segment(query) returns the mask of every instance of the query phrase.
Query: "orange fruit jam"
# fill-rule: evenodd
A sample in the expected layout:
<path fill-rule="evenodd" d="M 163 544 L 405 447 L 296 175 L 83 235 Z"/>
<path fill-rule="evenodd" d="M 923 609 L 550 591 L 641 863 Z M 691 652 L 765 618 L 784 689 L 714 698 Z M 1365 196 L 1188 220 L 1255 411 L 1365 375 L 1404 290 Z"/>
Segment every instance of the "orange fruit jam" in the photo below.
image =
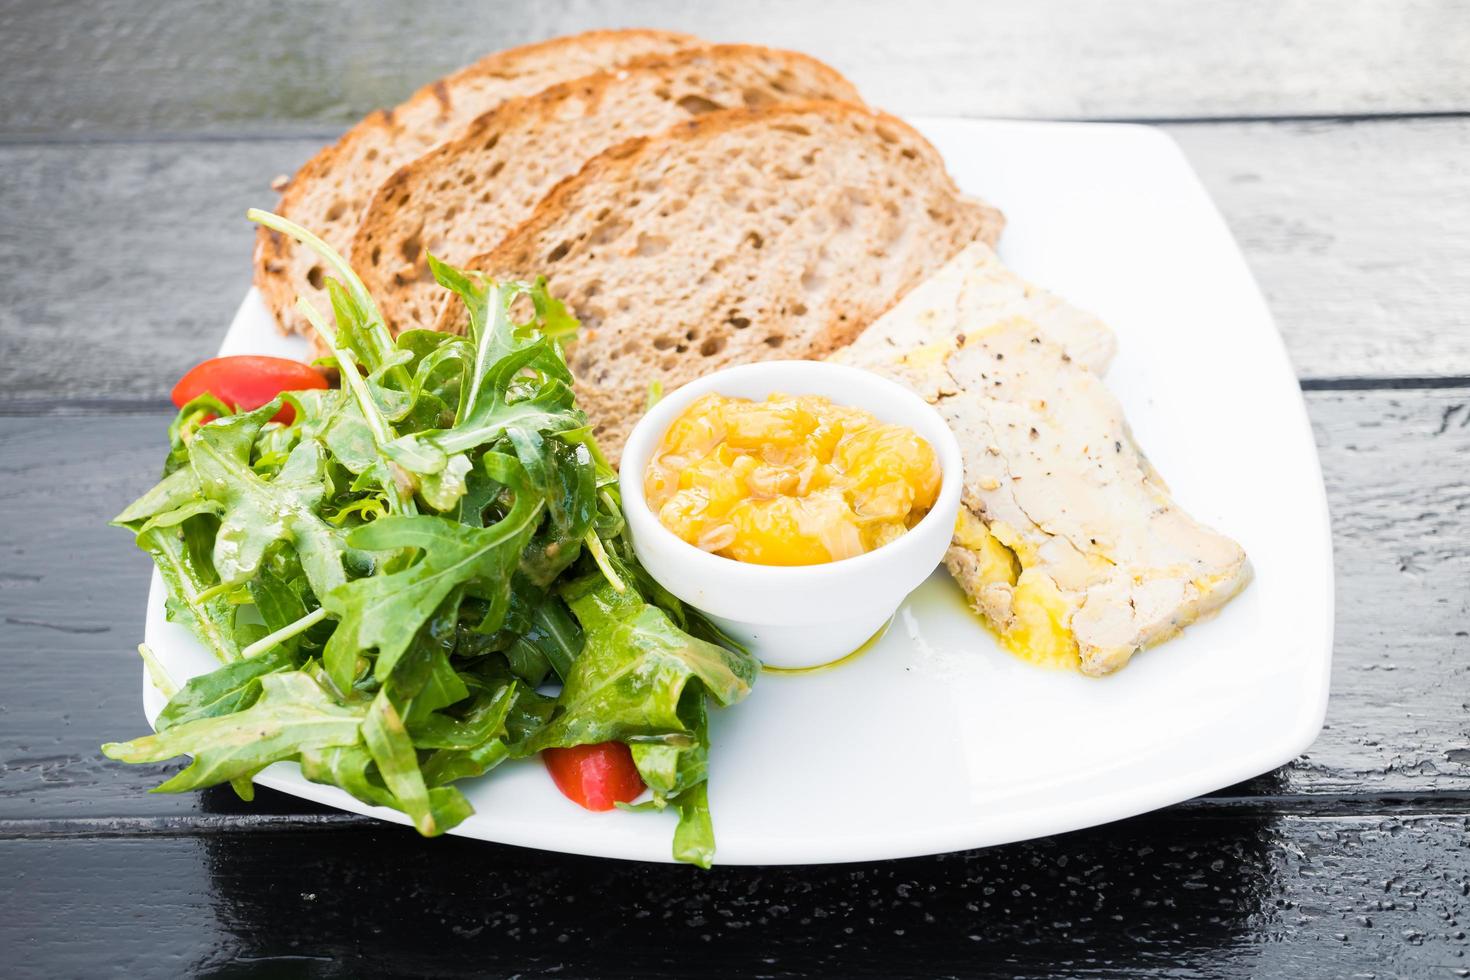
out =
<path fill-rule="evenodd" d="M 882 422 L 867 412 L 834 404 L 824 397 L 773 395 L 761 402 L 709 393 L 691 404 L 668 428 L 650 460 L 643 483 L 647 502 L 664 526 L 684 540 L 709 552 L 748 563 L 772 565 L 809 565 L 839 560 L 874 550 L 912 528 L 934 504 L 941 482 L 941 467 L 930 443 L 906 427 Z"/>

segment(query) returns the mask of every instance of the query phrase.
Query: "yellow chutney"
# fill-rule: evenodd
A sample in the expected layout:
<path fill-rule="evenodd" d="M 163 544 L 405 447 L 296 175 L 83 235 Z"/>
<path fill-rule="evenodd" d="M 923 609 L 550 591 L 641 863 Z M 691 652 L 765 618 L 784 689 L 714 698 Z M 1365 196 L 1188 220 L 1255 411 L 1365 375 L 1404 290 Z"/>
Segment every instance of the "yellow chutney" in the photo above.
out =
<path fill-rule="evenodd" d="M 812 565 L 849 558 L 881 547 L 914 526 L 935 503 L 941 483 L 941 465 L 931 444 L 908 428 L 883 422 L 864 411 L 838 405 L 823 397 L 773 394 L 761 402 L 709 393 L 692 403 L 668 428 L 651 459 L 644 476 L 645 497 L 662 524 L 682 539 L 706 551 L 744 562 L 769 565 Z"/>

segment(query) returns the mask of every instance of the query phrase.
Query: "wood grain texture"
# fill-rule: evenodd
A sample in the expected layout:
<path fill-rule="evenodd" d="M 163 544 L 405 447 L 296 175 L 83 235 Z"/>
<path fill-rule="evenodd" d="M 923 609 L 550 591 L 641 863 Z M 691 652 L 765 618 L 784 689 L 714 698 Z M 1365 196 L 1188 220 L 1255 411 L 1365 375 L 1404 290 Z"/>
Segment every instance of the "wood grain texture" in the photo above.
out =
<path fill-rule="evenodd" d="M 664 0 L 433 0 L 240 4 L 217 1 L 0 3 L 0 444 L 0 802 L 0 972 L 9 977 L 703 976 L 1466 977 L 1470 882 L 1470 282 L 1470 6 L 1455 0 L 1231 0 L 1183 6 L 1155 0 L 1099 5 L 1080 0 L 779 0 L 677 5 Z M 1337 646 L 1328 727 L 1304 758 L 1271 774 L 1148 817 L 1012 846 L 913 861 L 798 869 L 691 869 L 593 860 L 413 834 L 265 790 L 248 806 L 223 787 L 176 797 L 147 793 L 178 764 L 127 768 L 101 759 L 98 742 L 143 731 L 137 658 L 149 562 L 104 521 L 156 475 L 170 382 L 216 346 L 249 278 L 245 207 L 275 200 L 267 186 L 362 114 L 493 48 L 589 27 L 637 24 L 807 50 L 844 70 L 874 103 L 904 114 L 1217 121 L 1169 126 L 1220 206 L 1264 288 L 1306 387 L 1332 508 L 1338 577 Z"/>
<path fill-rule="evenodd" d="M 1372 799 L 1421 797 L 1435 791 L 1470 794 L 1470 637 L 1470 489 L 1465 484 L 1463 460 L 1470 456 L 1470 390 L 1308 394 L 1334 517 L 1338 586 L 1337 645 L 1327 728 L 1305 757 L 1270 777 L 1230 790 L 1224 797 Z M 122 531 L 105 527 L 105 520 L 153 481 L 162 452 L 165 415 L 0 419 L 0 657 L 25 684 L 0 686 L 0 821 L 179 816 L 186 827 L 206 825 L 220 813 L 276 813 L 286 798 L 264 793 L 254 808 L 243 807 L 228 793 L 160 797 L 146 792 L 179 765 L 135 766 L 107 763 L 96 749 L 101 742 L 142 733 L 140 665 L 133 648 L 141 638 L 148 563 Z"/>
<path fill-rule="evenodd" d="M 1470 123 L 1463 119 L 1340 123 L 1232 124 L 1169 127 L 1226 218 L 1261 285 L 1300 374 L 1310 377 L 1394 375 L 1470 375 L 1470 200 Z"/>
<path fill-rule="evenodd" d="M 0 840 L 0 861 L 12 886 L 0 892 L 0 932 L 11 976 L 269 976 L 770 977 L 1240 977 L 1453 976 L 1466 967 L 1467 818 L 1453 815 L 1383 818 L 1195 817 L 1167 814 L 1024 844 L 911 861 L 785 869 L 695 869 L 558 856 L 449 838 L 428 842 L 386 829 L 256 835 Z"/>
<path fill-rule="evenodd" d="M 315 141 L 222 141 L 0 146 L 0 265 L 18 271 L 0 291 L 0 400 L 161 398 L 186 367 L 214 350 L 248 282 L 251 229 L 242 216 L 247 206 L 273 203 L 270 177 L 290 170 L 315 150 Z M 1470 173 L 1461 162 L 1470 155 L 1470 120 L 1426 120 L 1345 124 L 1267 123 L 1169 127 L 1202 174 L 1264 286 L 1299 372 L 1308 377 L 1363 375 L 1470 375 L 1470 315 L 1462 298 L 1470 288 Z M 86 342 L 85 357 L 60 336 Z"/>
<path fill-rule="evenodd" d="M 8 398 L 165 398 L 174 381 L 194 363 L 215 351 L 250 282 L 253 227 L 243 216 L 247 206 L 273 206 L 278 196 L 268 188 L 272 176 L 290 170 L 317 149 L 315 142 L 222 142 L 0 147 L 0 251 L 0 265 L 15 271 L 0 291 L 0 388 Z"/>
<path fill-rule="evenodd" d="M 1293 765 L 1292 781 L 1315 792 L 1363 793 L 1415 785 L 1462 789 L 1470 785 L 1470 509 L 1465 463 L 1470 457 L 1470 389 L 1434 391 L 1322 392 L 1306 396 L 1323 467 L 1333 527 L 1337 593 L 1336 644 L 1328 728 L 1304 758 Z"/>
<path fill-rule="evenodd" d="M 651 26 L 691 32 L 711 39 L 792 47 L 828 60 L 857 82 L 871 102 L 901 113 L 1088 118 L 1200 117 L 1464 111 L 1470 91 L 1463 60 L 1470 45 L 1470 9 L 1455 0 L 1284 0 L 1227 0 L 1184 7 L 1163 0 L 1097 5 L 1083 0 L 929 0 L 919 3 L 783 0 L 673 5 L 664 0 L 504 0 L 489 6 L 469 0 L 402 4 L 388 0 L 255 4 L 161 0 L 146 4 L 105 2 L 9 4 L 0 23 L 0 60 L 8 83 L 0 88 L 0 133 L 26 134 L 335 129 L 492 50 L 592 27 Z"/>

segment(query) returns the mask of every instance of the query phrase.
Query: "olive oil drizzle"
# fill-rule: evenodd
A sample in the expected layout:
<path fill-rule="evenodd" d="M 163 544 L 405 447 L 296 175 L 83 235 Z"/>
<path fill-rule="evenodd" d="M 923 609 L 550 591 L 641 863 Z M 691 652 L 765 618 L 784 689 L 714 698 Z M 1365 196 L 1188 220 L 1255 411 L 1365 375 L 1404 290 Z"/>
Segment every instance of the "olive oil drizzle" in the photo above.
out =
<path fill-rule="evenodd" d="M 793 668 L 776 667 L 762 663 L 761 668 L 762 673 L 786 676 L 810 675 L 831 670 L 854 661 L 872 649 L 886 634 L 893 622 L 893 617 L 889 618 L 871 637 L 850 653 L 830 662 L 809 667 Z"/>

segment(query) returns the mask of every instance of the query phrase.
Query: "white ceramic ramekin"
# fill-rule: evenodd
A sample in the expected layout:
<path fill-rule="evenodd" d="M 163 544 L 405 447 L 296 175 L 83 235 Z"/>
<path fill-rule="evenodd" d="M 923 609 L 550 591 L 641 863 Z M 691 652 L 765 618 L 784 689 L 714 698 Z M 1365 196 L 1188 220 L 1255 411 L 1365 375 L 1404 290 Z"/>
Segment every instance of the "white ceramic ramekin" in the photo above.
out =
<path fill-rule="evenodd" d="M 652 576 L 677 597 L 700 610 L 772 667 L 795 668 L 822 665 L 852 653 L 886 624 L 905 597 L 937 567 L 952 537 L 963 484 L 961 453 L 955 437 L 938 413 L 920 397 L 894 382 L 862 370 L 826 362 L 774 361 L 734 367 L 710 374 L 665 396 L 638 422 L 626 442 L 620 461 L 620 492 L 636 555 Z M 694 400 L 709 392 L 758 400 L 773 393 L 822 395 L 832 402 L 865 410 L 885 422 L 907 426 L 929 442 L 939 457 L 943 480 L 935 506 L 915 527 L 881 548 L 859 556 L 820 565 L 786 567 L 749 564 L 702 551 L 665 528 L 646 504 L 643 487 L 647 464 L 667 428 Z"/>

